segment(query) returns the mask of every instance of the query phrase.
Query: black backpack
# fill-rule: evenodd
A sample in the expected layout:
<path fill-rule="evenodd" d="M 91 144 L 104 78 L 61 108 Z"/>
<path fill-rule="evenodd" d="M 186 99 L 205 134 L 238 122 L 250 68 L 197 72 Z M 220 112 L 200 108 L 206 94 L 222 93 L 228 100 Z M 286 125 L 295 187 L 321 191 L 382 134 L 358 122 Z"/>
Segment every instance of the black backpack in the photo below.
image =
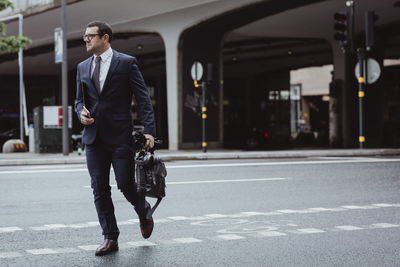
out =
<path fill-rule="evenodd" d="M 151 149 L 144 150 L 139 148 L 143 148 L 141 139 L 145 137 L 140 133 L 136 132 L 134 135 L 135 139 L 136 149 L 137 150 L 135 158 L 135 180 L 137 187 L 137 192 L 143 193 L 148 197 L 157 198 L 157 201 L 151 210 L 147 215 L 147 218 L 150 218 L 166 194 L 165 193 L 166 184 L 165 179 L 167 173 L 165 165 L 161 158 L 154 153 L 154 149 L 160 145 L 161 141 L 156 140 L 155 148 Z"/>

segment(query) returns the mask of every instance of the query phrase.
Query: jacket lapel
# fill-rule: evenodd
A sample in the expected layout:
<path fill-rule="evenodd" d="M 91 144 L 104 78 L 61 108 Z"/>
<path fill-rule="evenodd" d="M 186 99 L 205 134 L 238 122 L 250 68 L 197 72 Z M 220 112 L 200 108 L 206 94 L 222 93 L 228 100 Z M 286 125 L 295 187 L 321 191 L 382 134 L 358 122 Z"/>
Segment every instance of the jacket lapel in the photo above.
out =
<path fill-rule="evenodd" d="M 119 63 L 120 57 L 119 53 L 117 51 L 113 50 L 113 55 L 108 72 L 106 78 L 105 82 L 104 83 L 103 88 L 101 92 L 101 94 L 107 89 L 108 85 L 113 74 Z"/>

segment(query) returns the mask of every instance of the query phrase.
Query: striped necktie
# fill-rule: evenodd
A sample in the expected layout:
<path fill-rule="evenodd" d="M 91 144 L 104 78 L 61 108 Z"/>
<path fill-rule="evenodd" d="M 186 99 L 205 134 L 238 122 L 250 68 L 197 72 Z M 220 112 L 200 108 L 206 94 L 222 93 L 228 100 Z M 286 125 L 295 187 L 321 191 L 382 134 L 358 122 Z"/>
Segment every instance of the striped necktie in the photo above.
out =
<path fill-rule="evenodd" d="M 96 63 L 93 74 L 92 79 L 93 82 L 99 94 L 100 94 L 101 90 L 100 85 L 100 67 L 101 57 L 99 56 L 95 58 L 95 63 Z"/>

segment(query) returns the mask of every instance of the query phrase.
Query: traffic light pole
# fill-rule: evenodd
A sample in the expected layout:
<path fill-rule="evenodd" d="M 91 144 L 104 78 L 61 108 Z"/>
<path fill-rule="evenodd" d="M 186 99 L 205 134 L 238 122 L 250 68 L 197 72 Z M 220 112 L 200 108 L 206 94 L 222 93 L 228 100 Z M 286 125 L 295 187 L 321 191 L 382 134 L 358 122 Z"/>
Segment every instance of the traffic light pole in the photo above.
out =
<path fill-rule="evenodd" d="M 68 75 L 67 58 L 68 60 L 67 53 L 67 34 L 66 11 L 66 0 L 62 0 L 61 17 L 61 22 L 63 34 L 62 36 L 63 40 L 62 39 L 63 45 L 62 44 L 63 49 L 62 56 L 63 54 L 62 64 L 62 117 L 62 147 L 63 155 L 69 155 L 69 137 L 68 120 L 69 122 L 68 113 Z"/>
<path fill-rule="evenodd" d="M 364 105 L 365 89 L 365 85 L 366 81 L 365 74 L 364 69 L 365 71 L 365 53 L 364 48 L 359 48 L 357 49 L 357 53 L 359 64 L 359 71 L 360 75 L 358 79 L 359 89 L 358 87 L 359 107 L 359 147 L 360 149 L 364 148 L 365 140 L 365 134 L 364 130 L 365 126 L 363 106 Z"/>
<path fill-rule="evenodd" d="M 206 104 L 206 82 L 202 82 L 202 121 L 202 150 L 203 152 L 207 152 L 206 132 L 206 120 L 207 116 L 206 111 L 207 111 Z"/>
<path fill-rule="evenodd" d="M 355 5 L 354 1 L 347 1 L 346 4 L 349 8 L 350 9 L 349 16 L 350 16 L 349 19 L 350 27 L 349 25 L 347 30 L 350 32 L 348 33 L 350 52 L 351 50 L 353 54 L 354 52 L 354 41 L 355 23 Z"/>

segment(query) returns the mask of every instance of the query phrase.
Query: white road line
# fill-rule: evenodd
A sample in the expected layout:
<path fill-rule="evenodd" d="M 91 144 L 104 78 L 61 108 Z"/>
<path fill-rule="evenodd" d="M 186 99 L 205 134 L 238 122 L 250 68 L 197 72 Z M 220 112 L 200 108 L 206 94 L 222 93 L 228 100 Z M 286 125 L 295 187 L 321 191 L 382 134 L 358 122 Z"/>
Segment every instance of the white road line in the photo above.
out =
<path fill-rule="evenodd" d="M 4 253 L 0 253 L 0 259 L 3 258 L 11 258 L 22 257 L 22 254 L 18 252 L 2 252 Z"/>
<path fill-rule="evenodd" d="M 234 234 L 228 234 L 224 235 L 217 235 L 216 237 L 223 240 L 235 240 L 244 239 L 245 237 Z"/>
<path fill-rule="evenodd" d="M 395 162 L 400 162 L 400 159 L 352 159 L 350 160 L 339 160 L 303 161 L 281 162 L 258 162 L 236 163 L 207 164 L 180 165 L 166 165 L 167 169 L 195 168 L 225 167 L 241 167 L 264 166 L 271 166 L 294 165 L 306 165 L 331 164 L 354 163 L 372 163 Z M 82 168 L 64 169 L 57 168 L 55 169 L 29 170 L 20 170 L 0 171 L 0 175 L 9 174 L 21 174 L 44 173 L 54 173 L 77 172 L 88 172 L 87 168 Z"/>
<path fill-rule="evenodd" d="M 364 206 L 349 205 L 345 206 L 340 206 L 346 209 L 375 209 L 379 207 L 371 205 Z"/>
<path fill-rule="evenodd" d="M 80 252 L 82 251 L 76 248 L 55 248 L 57 249 L 52 249 L 58 254 L 74 253 Z"/>
<path fill-rule="evenodd" d="M 200 180 L 192 181 L 172 182 L 167 182 L 166 185 L 174 185 L 193 184 L 198 184 L 217 183 L 223 183 L 242 182 L 250 182 L 269 181 L 278 181 L 292 179 L 289 177 L 285 178 L 259 178 L 239 179 L 233 179 L 221 180 L 217 179 L 213 180 Z M 84 188 L 91 188 L 91 186 L 85 184 Z M 109 185 L 116 188 L 118 186 L 114 184 L 113 184 Z"/>
<path fill-rule="evenodd" d="M 366 160 L 342 160 L 320 161 L 304 161 L 282 162 L 260 162 L 238 163 L 233 163 L 213 164 L 209 164 L 187 165 L 167 166 L 167 169 L 188 168 L 198 168 L 221 167 L 236 167 L 259 166 L 269 166 L 292 165 L 301 165 L 324 164 L 328 164 L 351 163 L 370 163 L 393 162 L 400 162 L 400 159 L 370 159 Z"/>
<path fill-rule="evenodd" d="M 171 240 L 175 241 L 173 242 L 186 244 L 189 243 L 197 243 L 202 242 L 202 240 L 195 238 L 190 237 L 188 238 L 177 238 Z"/>
<path fill-rule="evenodd" d="M 370 206 L 385 207 L 393 207 L 393 204 L 381 203 L 376 203 L 378 204 L 373 204 Z"/>
<path fill-rule="evenodd" d="M 79 248 L 86 251 L 94 251 L 100 246 L 98 245 L 82 245 L 77 247 Z"/>
<path fill-rule="evenodd" d="M 299 214 L 314 213 L 318 212 L 318 211 L 310 209 L 298 210 L 285 209 L 283 210 L 278 210 L 276 211 L 282 213 L 286 214 L 295 213 Z"/>
<path fill-rule="evenodd" d="M 389 228 L 400 227 L 400 225 L 388 223 L 375 223 L 377 224 L 372 224 L 371 227 L 374 228 Z"/>
<path fill-rule="evenodd" d="M 376 223 L 364 228 L 351 225 L 341 225 L 327 230 L 323 230 L 315 228 L 302 228 L 291 231 L 286 231 L 287 233 L 276 231 L 261 231 L 253 233 L 249 233 L 245 236 L 234 234 L 225 234 L 207 238 L 214 241 L 224 240 L 222 241 L 246 239 L 248 237 L 272 237 L 285 236 L 289 233 L 296 234 L 306 234 L 325 233 L 330 231 L 334 232 L 340 230 L 346 231 L 363 230 L 367 230 L 383 228 L 391 228 L 400 227 L 400 224 L 384 223 Z M 203 242 L 203 240 L 192 237 L 187 237 L 185 238 L 176 238 L 168 240 L 160 241 L 156 243 L 145 240 L 141 241 L 134 241 L 122 243 L 120 245 L 120 249 L 124 249 L 138 247 L 144 247 L 157 246 L 157 243 L 168 245 L 197 243 Z M 95 251 L 99 245 L 82 245 L 77 247 L 55 248 L 49 248 L 31 249 L 25 250 L 26 253 L 34 255 L 50 255 L 55 254 L 76 253 L 84 251 Z M 0 259 L 5 258 L 10 258 L 23 257 L 24 255 L 15 251 L 9 252 L 0 252 Z"/>
<path fill-rule="evenodd" d="M 82 168 L 78 169 L 59 169 L 41 170 L 27 170 L 9 171 L 0 171 L 0 175 L 5 174 L 24 174 L 43 173 L 57 173 L 76 172 L 88 172 L 87 168 Z"/>
<path fill-rule="evenodd" d="M 257 212 L 252 211 L 248 212 L 243 212 L 239 213 L 242 214 L 246 216 L 256 216 L 263 215 L 265 214 L 261 212 Z"/>
<path fill-rule="evenodd" d="M 204 180 L 192 181 L 172 182 L 168 182 L 165 184 L 170 185 L 189 184 L 195 184 L 214 183 L 218 183 L 245 182 L 267 181 L 277 181 L 291 179 L 289 178 L 257 178 L 253 179 L 235 179 L 217 180 L 219 179 L 213 180 Z"/>
<path fill-rule="evenodd" d="M 264 232 L 258 232 L 257 235 L 260 236 L 265 237 L 269 237 L 284 236 L 288 234 L 276 231 L 266 231 Z"/>
<path fill-rule="evenodd" d="M 360 227 L 349 225 L 344 225 L 340 226 L 335 226 L 336 229 L 346 231 L 362 230 L 365 229 Z"/>
<path fill-rule="evenodd" d="M 387 208 L 396 208 L 400 207 L 400 203 L 379 203 L 362 206 L 346 205 L 339 208 L 328 208 L 320 207 L 296 210 L 288 209 L 282 209 L 270 212 L 258 212 L 254 211 L 242 212 L 234 214 L 208 214 L 200 216 L 194 216 L 190 217 L 184 216 L 172 216 L 165 218 L 155 218 L 155 223 L 166 223 L 176 221 L 204 221 L 222 218 L 246 218 L 256 216 L 278 216 L 286 214 L 300 214 L 326 212 L 337 212 L 354 210 L 358 209 L 365 210 L 370 209 L 366 207 L 374 207 L 374 209 Z M 75 224 L 48 224 L 41 226 L 28 227 L 30 229 L 36 231 L 44 231 L 61 229 L 66 228 L 73 228 L 80 229 L 78 228 L 98 227 L 99 223 L 95 221 Z M 11 227 L 0 227 L 0 234 L 24 230 L 24 229 L 15 226 Z M 130 225 L 139 223 L 139 219 L 130 219 L 118 223 L 121 225 Z"/>
<path fill-rule="evenodd" d="M 218 214 L 208 214 L 204 215 L 205 217 L 214 218 L 214 219 L 219 218 L 224 218 L 228 217 L 228 215 Z"/>
<path fill-rule="evenodd" d="M 289 231 L 293 233 L 306 234 L 323 233 L 327 231 L 325 231 L 320 229 L 312 228 L 301 228 L 303 229 L 298 229 L 294 231 Z"/>
<path fill-rule="evenodd" d="M 53 254 L 57 254 L 58 252 L 54 249 L 47 248 L 43 248 L 41 249 L 34 249 L 26 250 L 26 252 L 34 255 L 40 255 Z"/>
<path fill-rule="evenodd" d="M 182 216 L 172 216 L 170 217 L 166 217 L 169 219 L 176 221 L 188 220 L 188 217 Z"/>
<path fill-rule="evenodd" d="M 125 243 L 134 247 L 143 247 L 156 246 L 156 244 L 152 242 L 148 241 L 136 241 L 132 242 L 127 242 Z"/>
<path fill-rule="evenodd" d="M 8 233 L 12 232 L 24 230 L 22 228 L 13 226 L 11 227 L 0 227 L 0 233 Z"/>

